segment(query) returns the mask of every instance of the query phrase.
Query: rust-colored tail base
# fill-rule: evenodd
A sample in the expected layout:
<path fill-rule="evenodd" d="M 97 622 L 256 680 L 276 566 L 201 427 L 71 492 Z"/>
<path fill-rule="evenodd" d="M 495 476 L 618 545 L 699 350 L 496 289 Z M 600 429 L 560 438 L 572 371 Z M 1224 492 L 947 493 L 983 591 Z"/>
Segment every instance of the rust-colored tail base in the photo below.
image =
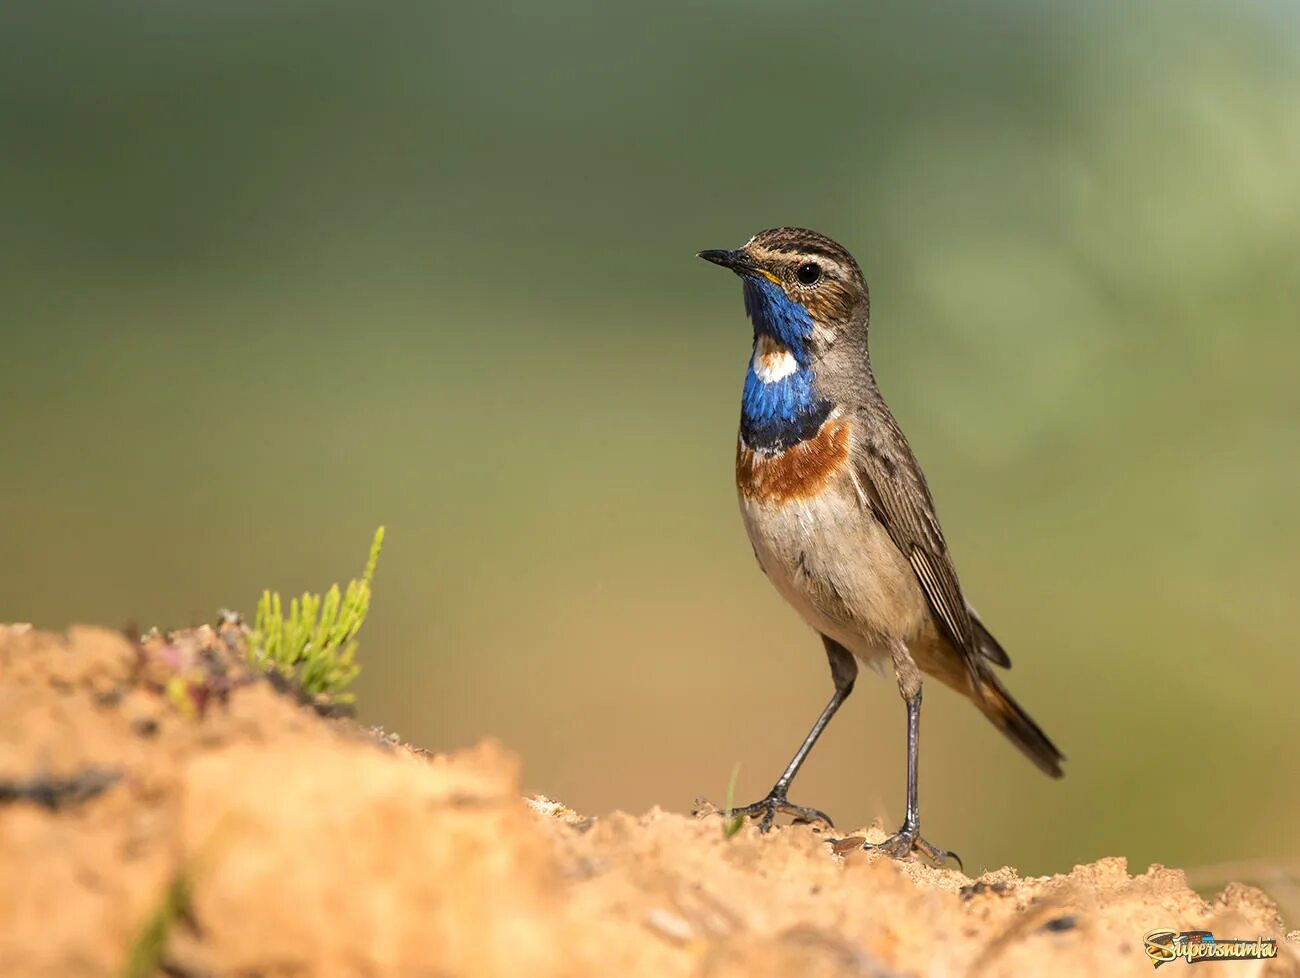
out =
<path fill-rule="evenodd" d="M 997 678 L 986 673 L 978 679 L 979 688 L 974 700 L 990 721 L 1000 730 L 1042 771 L 1053 778 L 1063 777 L 1061 763 L 1065 758 L 1044 732 L 1014 699 Z"/>

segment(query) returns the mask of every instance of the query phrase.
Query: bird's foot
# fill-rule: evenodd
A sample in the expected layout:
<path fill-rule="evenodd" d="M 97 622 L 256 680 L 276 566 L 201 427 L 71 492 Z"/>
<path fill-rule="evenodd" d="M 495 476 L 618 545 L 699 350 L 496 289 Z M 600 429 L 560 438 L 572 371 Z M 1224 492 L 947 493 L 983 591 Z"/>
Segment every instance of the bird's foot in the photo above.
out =
<path fill-rule="evenodd" d="M 954 860 L 964 873 L 964 867 L 960 858 L 956 853 L 933 845 L 919 834 L 919 826 L 904 824 L 897 832 L 878 844 L 866 843 L 861 847 L 865 850 L 882 852 L 896 859 L 903 859 L 915 853 L 921 856 L 937 868 L 942 868 L 949 859 Z"/>
<path fill-rule="evenodd" d="M 791 804 L 787 799 L 784 790 L 773 789 L 766 798 L 749 805 L 734 807 L 722 814 L 732 817 L 739 816 L 758 818 L 758 830 L 764 834 L 771 828 L 776 815 L 783 814 L 792 816 L 795 824 L 802 823 L 824 822 L 827 827 L 834 828 L 833 823 L 829 816 L 818 809 Z"/>

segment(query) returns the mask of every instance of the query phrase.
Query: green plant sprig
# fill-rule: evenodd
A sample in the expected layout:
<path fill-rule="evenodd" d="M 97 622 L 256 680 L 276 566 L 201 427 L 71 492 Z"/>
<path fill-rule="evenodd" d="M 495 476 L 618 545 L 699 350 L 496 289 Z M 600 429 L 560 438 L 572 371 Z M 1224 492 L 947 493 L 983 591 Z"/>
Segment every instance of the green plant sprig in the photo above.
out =
<path fill-rule="evenodd" d="M 315 697 L 323 696 L 335 703 L 353 702 L 354 695 L 344 691 L 360 672 L 360 666 L 356 661 L 356 637 L 369 611 L 373 580 L 384 537 L 383 526 L 376 531 L 362 577 L 350 581 L 345 591 L 335 584 L 323 595 L 306 592 L 300 597 L 291 599 L 286 616 L 279 592 L 264 591 L 258 604 L 254 624 L 247 641 L 250 661 L 262 668 L 273 668 L 295 681 L 305 694 Z"/>

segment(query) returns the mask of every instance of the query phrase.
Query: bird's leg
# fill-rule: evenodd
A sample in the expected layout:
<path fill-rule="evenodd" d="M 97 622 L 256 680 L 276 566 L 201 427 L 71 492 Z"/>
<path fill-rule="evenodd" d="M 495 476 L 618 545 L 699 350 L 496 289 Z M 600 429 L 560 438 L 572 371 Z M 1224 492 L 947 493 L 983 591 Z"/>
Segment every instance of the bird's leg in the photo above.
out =
<path fill-rule="evenodd" d="M 834 827 L 831 818 L 818 809 L 794 805 L 788 801 L 787 794 L 790 785 L 813 747 L 836 712 L 852 691 L 857 673 L 857 664 L 852 654 L 833 640 L 823 636 L 835 684 L 834 693 L 782 774 L 766 797 L 752 804 L 731 809 L 728 815 L 740 815 L 759 819 L 758 829 L 765 833 L 770 829 L 777 814 L 789 814 L 798 822 L 822 821 L 829 827 Z"/>
<path fill-rule="evenodd" d="M 907 792 L 905 817 L 902 825 L 896 833 L 879 844 L 865 844 L 864 849 L 882 851 L 895 858 L 903 858 L 916 851 L 938 866 L 942 866 L 947 859 L 951 858 L 963 869 L 960 858 L 953 852 L 934 846 L 921 836 L 919 826 L 918 792 L 919 721 L 921 702 L 921 690 L 918 676 L 913 688 L 903 688 L 907 712 Z M 900 675 L 900 688 L 905 685 Z"/>
<path fill-rule="evenodd" d="M 731 809 L 730 814 L 759 818 L 758 827 L 762 833 L 770 829 L 777 814 L 790 814 L 798 821 L 821 821 L 833 827 L 831 818 L 818 809 L 794 805 L 788 801 L 787 794 L 790 785 L 807 756 L 831 718 L 848 695 L 847 691 L 837 688 L 831 698 L 785 770 L 765 798 L 752 804 Z"/>

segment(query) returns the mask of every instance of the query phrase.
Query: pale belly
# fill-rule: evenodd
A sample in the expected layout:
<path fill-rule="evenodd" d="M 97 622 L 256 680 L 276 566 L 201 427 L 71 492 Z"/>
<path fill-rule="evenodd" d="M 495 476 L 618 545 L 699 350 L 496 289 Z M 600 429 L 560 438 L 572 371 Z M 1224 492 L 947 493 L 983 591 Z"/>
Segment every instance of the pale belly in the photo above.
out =
<path fill-rule="evenodd" d="M 935 636 L 928 605 L 911 568 L 872 513 L 861 504 L 846 469 L 839 470 L 816 494 L 773 502 L 740 492 L 740 510 L 756 556 L 769 580 L 812 628 L 836 640 L 866 664 L 878 667 L 890 658 L 893 645 L 899 641 L 912 648 L 929 645 Z"/>

